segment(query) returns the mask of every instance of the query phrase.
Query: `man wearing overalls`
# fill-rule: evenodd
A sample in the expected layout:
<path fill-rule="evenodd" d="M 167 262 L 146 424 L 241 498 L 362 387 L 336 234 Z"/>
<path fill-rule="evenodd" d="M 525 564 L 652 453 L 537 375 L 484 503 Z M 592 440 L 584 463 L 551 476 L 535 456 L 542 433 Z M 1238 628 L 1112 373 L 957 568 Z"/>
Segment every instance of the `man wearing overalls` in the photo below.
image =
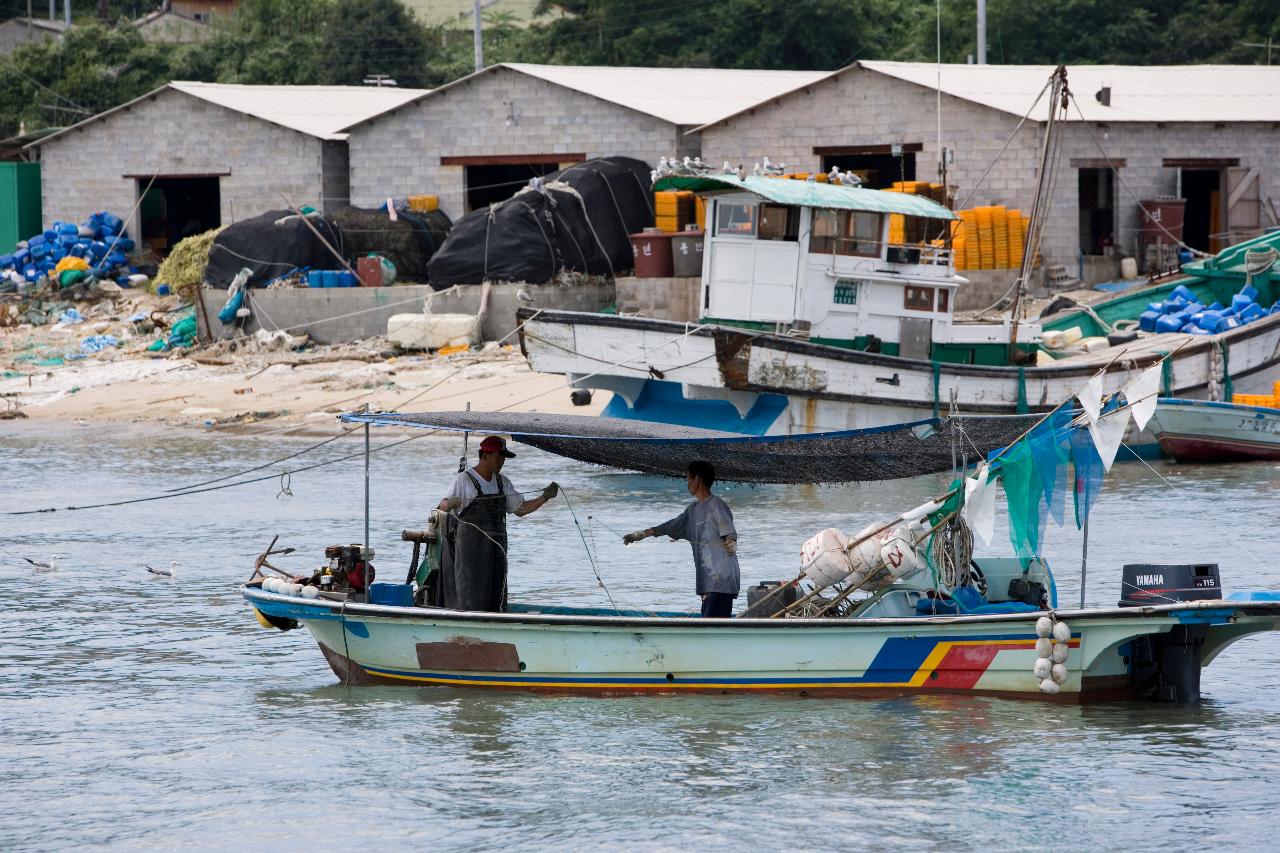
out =
<path fill-rule="evenodd" d="M 449 513 L 442 558 L 441 594 L 444 607 L 461 610 L 499 612 L 506 607 L 507 551 L 506 513 L 522 516 L 534 512 L 559 493 L 555 482 L 547 486 L 538 497 L 524 500 L 501 471 L 506 459 L 516 455 L 507 449 L 505 440 L 497 436 L 488 436 L 480 443 L 478 464 L 457 474 L 448 496 L 440 502 L 439 509 Z"/>

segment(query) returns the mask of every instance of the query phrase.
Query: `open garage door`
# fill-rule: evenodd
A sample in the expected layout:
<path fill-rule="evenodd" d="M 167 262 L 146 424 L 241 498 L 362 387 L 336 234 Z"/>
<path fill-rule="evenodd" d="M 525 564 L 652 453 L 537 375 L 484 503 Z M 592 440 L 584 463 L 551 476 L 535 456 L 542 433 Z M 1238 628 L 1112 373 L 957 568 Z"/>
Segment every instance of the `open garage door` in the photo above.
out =
<path fill-rule="evenodd" d="M 135 177 L 139 193 L 143 194 L 139 214 L 141 242 L 160 254 L 167 254 L 179 240 L 221 226 L 220 176 L 212 175 Z"/>

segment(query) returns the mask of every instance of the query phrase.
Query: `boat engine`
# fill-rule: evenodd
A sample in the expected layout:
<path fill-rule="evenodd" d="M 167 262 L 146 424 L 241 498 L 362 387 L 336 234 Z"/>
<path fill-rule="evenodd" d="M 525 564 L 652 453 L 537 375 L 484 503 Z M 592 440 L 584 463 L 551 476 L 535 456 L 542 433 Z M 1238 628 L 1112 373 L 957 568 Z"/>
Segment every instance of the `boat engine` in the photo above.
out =
<path fill-rule="evenodd" d="M 328 566 L 322 567 L 313 579 L 322 591 L 355 592 L 364 593 L 367 564 L 368 578 L 371 584 L 376 576 L 374 567 L 370 561 L 374 555 L 374 549 L 358 543 L 349 545 L 327 545 L 324 556 L 330 560 Z"/>
<path fill-rule="evenodd" d="M 1157 702 L 1189 703 L 1200 700 L 1201 653 L 1207 633 L 1206 625 L 1187 624 L 1173 626 L 1168 632 L 1135 638 L 1124 653 L 1128 660 L 1131 684 L 1138 695 Z M 1121 607 L 1149 606 L 1199 600 L 1214 600 L 1222 597 L 1218 564 L 1128 564 L 1123 567 Z"/>

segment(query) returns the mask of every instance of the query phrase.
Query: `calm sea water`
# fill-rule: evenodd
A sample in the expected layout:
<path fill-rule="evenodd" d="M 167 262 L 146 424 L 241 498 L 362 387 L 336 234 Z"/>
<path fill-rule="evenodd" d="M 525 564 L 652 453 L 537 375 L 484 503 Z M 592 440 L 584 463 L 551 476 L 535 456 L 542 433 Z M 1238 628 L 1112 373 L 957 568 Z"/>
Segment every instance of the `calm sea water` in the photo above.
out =
<path fill-rule="evenodd" d="M 362 539 L 362 464 L 355 460 L 294 476 L 290 497 L 275 482 L 120 508 L 0 518 L 7 600 L 0 612 L 0 843 L 11 849 L 125 848 L 208 849 L 496 848 L 1033 849 L 1271 848 L 1280 791 L 1280 636 L 1257 636 L 1236 645 L 1204 672 L 1205 701 L 1194 707 L 1123 705 L 1076 708 L 959 697 L 866 701 L 737 696 L 607 698 L 547 697 L 442 688 L 343 688 L 306 633 L 260 630 L 235 590 L 274 534 L 300 551 L 285 564 L 300 569 L 320 564 L 324 545 Z M 675 481 L 604 472 L 526 449 L 505 470 L 519 488 L 562 482 L 582 524 L 581 535 L 563 498 L 511 526 L 513 599 L 604 604 L 581 538 L 595 542 L 601 575 L 619 605 L 695 608 L 689 546 L 651 542 L 625 549 L 615 535 L 672 517 L 688 497 Z M 1136 462 L 1116 468 L 1091 521 L 1089 603 L 1115 603 L 1122 562 L 1217 560 L 1228 588 L 1280 588 L 1279 469 L 1265 464 L 1208 467 L 1155 466 L 1173 487 Z M 307 441 L 85 427 L 54 428 L 0 424 L 0 511 L 125 499 L 247 468 L 301 448 Z M 793 576 L 800 541 L 826 525 L 851 531 L 917 504 L 941 489 L 941 477 L 854 487 L 728 487 L 720 490 L 737 514 L 745 582 Z M 410 552 L 397 533 L 422 523 L 455 471 L 459 441 L 428 438 L 373 456 L 372 538 L 384 578 L 404 572 Z M 1050 529 L 1048 554 L 1057 569 L 1063 603 L 1078 600 L 1079 539 L 1074 528 Z M 33 575 L 20 556 L 66 555 L 55 575 Z M 177 581 L 152 580 L 141 566 L 181 561 Z M 314 454 L 318 459 L 354 451 L 356 442 L 339 442 Z"/>

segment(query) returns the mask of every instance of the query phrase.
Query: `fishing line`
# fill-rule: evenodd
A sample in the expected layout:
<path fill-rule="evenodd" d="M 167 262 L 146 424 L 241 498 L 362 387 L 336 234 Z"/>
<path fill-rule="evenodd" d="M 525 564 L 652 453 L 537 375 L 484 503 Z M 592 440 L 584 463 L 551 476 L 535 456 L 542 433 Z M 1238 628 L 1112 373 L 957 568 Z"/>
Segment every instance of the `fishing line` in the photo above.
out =
<path fill-rule="evenodd" d="M 586 537 L 566 490 L 562 486 L 560 490 L 564 496 L 566 505 L 569 510 L 581 538 L 599 586 L 604 590 L 605 594 L 614 610 L 619 610 L 599 571 L 596 560 L 587 543 Z"/>

